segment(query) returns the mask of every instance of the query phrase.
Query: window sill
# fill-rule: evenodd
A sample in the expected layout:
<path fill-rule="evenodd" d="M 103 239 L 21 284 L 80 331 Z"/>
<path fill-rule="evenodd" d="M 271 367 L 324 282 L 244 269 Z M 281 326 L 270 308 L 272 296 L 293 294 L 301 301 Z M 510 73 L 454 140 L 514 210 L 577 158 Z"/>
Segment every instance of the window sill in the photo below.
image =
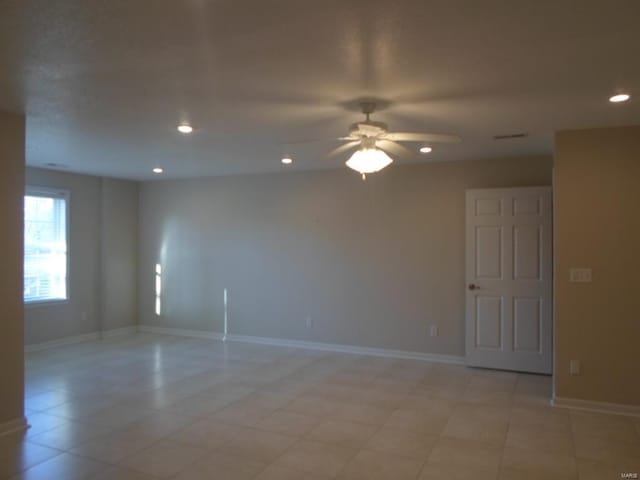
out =
<path fill-rule="evenodd" d="M 61 300 L 44 300 L 24 302 L 25 309 L 37 308 L 42 307 L 49 307 L 65 305 L 70 303 L 68 298 Z"/>

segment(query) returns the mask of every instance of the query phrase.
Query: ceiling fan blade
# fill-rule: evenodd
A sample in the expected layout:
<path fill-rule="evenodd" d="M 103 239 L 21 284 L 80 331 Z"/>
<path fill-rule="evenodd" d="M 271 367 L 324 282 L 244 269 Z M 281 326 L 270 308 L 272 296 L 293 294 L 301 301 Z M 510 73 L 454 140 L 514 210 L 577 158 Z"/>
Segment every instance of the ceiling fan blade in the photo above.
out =
<path fill-rule="evenodd" d="M 445 143 L 457 143 L 461 141 L 460 136 L 449 134 L 427 133 L 394 132 L 390 132 L 385 137 L 386 139 L 394 141 L 422 142 Z"/>
<path fill-rule="evenodd" d="M 385 139 L 383 140 L 378 140 L 375 145 L 382 149 L 390 152 L 396 155 L 405 156 L 414 156 L 416 153 L 407 148 L 397 143 L 390 140 Z"/>
<path fill-rule="evenodd" d="M 360 145 L 360 141 L 351 141 L 336 148 L 327 154 L 328 157 L 332 157 L 345 152 L 356 147 Z"/>

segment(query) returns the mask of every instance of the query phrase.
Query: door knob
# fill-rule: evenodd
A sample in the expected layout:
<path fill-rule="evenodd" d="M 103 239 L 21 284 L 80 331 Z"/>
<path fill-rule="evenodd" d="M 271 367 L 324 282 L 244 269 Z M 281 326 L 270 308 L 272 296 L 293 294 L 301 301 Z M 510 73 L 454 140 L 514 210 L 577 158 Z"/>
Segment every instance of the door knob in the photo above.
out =
<path fill-rule="evenodd" d="M 471 290 L 475 290 L 480 289 L 480 287 L 472 283 L 473 284 L 469 284 L 468 289 Z"/>

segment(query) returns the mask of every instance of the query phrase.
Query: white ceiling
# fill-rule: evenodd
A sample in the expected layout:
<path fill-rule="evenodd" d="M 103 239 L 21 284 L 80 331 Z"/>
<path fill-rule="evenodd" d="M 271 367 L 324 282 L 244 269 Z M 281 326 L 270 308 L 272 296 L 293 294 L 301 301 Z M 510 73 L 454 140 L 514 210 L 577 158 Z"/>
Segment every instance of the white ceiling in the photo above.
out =
<path fill-rule="evenodd" d="M 326 159 L 321 153 L 334 148 L 332 143 L 293 148 L 294 164 L 285 168 L 279 161 L 287 142 L 344 135 L 349 124 L 362 118 L 354 109 L 355 99 L 374 96 L 390 103 L 374 119 L 388 122 L 393 130 L 457 133 L 464 138 L 461 144 L 438 146 L 431 155 L 398 160 L 405 163 L 551 153 L 553 132 L 560 129 L 640 124 L 640 0 L 338 0 L 0 0 L 0 108 L 27 112 L 27 161 L 28 165 L 62 164 L 70 171 L 141 179 L 154 177 L 150 169 L 158 164 L 167 170 L 163 178 L 342 167 L 345 157 Z M 606 99 L 617 90 L 629 91 L 637 97 L 626 104 L 612 105 Z M 191 122 L 198 130 L 191 136 L 180 135 L 174 128 L 181 121 Z M 526 139 L 493 141 L 493 135 L 528 132 Z"/>

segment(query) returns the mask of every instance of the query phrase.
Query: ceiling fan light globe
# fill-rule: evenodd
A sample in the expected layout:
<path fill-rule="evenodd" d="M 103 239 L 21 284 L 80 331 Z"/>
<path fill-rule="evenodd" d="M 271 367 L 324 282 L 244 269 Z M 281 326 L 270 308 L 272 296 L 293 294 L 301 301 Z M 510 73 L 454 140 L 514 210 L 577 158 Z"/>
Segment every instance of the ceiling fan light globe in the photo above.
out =
<path fill-rule="evenodd" d="M 376 173 L 389 165 L 394 161 L 383 151 L 376 148 L 365 148 L 356 151 L 346 162 L 346 166 L 362 174 Z"/>

